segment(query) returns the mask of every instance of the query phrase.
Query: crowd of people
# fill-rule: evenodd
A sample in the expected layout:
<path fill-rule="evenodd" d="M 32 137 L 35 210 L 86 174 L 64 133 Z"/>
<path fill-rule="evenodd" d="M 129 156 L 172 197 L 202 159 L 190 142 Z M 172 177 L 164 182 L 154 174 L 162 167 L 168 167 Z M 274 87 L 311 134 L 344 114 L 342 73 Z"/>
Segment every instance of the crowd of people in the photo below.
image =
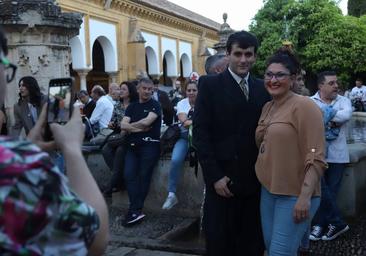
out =
<path fill-rule="evenodd" d="M 178 202 L 177 189 L 182 169 L 191 146 L 196 151 L 204 178 L 205 190 L 203 225 L 205 235 L 207 255 L 262 255 L 266 249 L 268 256 L 306 254 L 309 248 L 309 241 L 332 240 L 349 229 L 337 208 L 336 199 L 346 164 L 349 160 L 345 134 L 345 125 L 352 115 L 351 100 L 339 94 L 337 75 L 333 70 L 318 73 L 318 92 L 310 98 L 304 82 L 305 71 L 301 69 L 300 62 L 291 48 L 282 47 L 267 59 L 264 80 L 255 77 L 250 71 L 256 60 L 259 45 L 256 37 L 248 31 L 234 32 L 227 40 L 227 55 L 214 55 L 207 59 L 205 69 L 207 74 L 198 80 L 176 81 L 173 90 L 166 92 L 158 80 L 146 78 L 109 85 L 108 92 L 100 85 L 93 85 L 90 96 L 84 89 L 77 93 L 77 103 L 70 120 L 66 125 L 50 124 L 54 141 L 44 141 L 43 136 L 46 119 L 47 97 L 42 94 L 36 79 L 27 75 L 19 80 L 19 99 L 14 108 L 15 123 L 7 134 L 19 137 L 23 128 L 28 142 L 8 137 L 0 137 L 0 167 L 7 175 L 0 188 L 5 194 L 0 203 L 9 206 L 1 216 L 4 224 L 15 220 L 14 206 L 18 200 L 28 201 L 28 205 L 21 210 L 30 215 L 19 215 L 22 219 L 14 230 L 3 224 L 1 252 L 16 254 L 22 252 L 38 255 L 62 251 L 66 255 L 101 254 L 108 240 L 108 213 L 104 199 L 89 171 L 81 152 L 81 143 L 103 135 L 101 150 L 105 161 L 112 173 L 108 187 L 103 190 L 104 196 L 109 197 L 115 192 L 126 189 L 129 200 L 129 209 L 121 224 L 127 227 L 143 221 L 145 214 L 143 210 L 154 170 L 160 157 L 160 142 L 162 126 L 179 125 L 179 134 L 172 151 L 167 188 L 167 197 L 161 209 L 170 211 Z M 4 71 L 11 66 L 6 58 L 7 47 L 4 33 L 0 29 L 0 124 L 5 123 L 4 98 L 7 80 Z M 366 102 L 366 88 L 359 79 L 349 97 Z M 66 175 L 46 152 L 62 152 Z M 11 168 L 15 163 L 22 167 L 16 172 Z M 33 158 L 18 157 L 25 152 Z M 116 142 L 111 135 L 118 135 L 120 139 Z M 56 236 L 61 230 L 63 236 Z M 20 234 L 24 229 L 29 232 Z M 21 235 L 22 241 L 16 238 Z"/>

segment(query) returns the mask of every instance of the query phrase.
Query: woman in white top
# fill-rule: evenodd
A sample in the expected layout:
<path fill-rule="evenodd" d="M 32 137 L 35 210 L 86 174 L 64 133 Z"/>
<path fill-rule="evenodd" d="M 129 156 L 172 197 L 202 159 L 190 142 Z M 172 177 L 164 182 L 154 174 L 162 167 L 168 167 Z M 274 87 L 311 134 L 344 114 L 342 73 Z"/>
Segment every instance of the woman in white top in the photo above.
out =
<path fill-rule="evenodd" d="M 182 169 L 189 147 L 188 138 L 188 132 L 189 128 L 192 124 L 192 117 L 194 109 L 194 106 L 198 91 L 197 88 L 197 82 L 193 81 L 189 81 L 186 87 L 186 97 L 177 103 L 177 114 L 179 121 L 181 124 L 181 136 L 178 140 L 174 146 L 171 159 L 171 163 L 169 175 L 168 188 L 169 193 L 167 198 L 161 209 L 168 210 L 178 203 L 176 192 L 177 185 L 180 174 L 180 170 Z"/>

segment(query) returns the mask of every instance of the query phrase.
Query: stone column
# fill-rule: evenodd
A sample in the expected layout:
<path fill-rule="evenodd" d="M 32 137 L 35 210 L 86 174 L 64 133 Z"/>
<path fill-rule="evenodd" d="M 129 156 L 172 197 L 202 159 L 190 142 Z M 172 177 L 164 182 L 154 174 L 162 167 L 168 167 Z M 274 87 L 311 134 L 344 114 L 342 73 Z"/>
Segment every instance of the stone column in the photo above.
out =
<path fill-rule="evenodd" d="M 117 83 L 118 77 L 118 71 L 113 71 L 115 72 L 107 72 L 109 75 L 109 82 L 112 83 Z"/>
<path fill-rule="evenodd" d="M 86 75 L 87 77 L 87 75 L 91 69 L 82 69 L 78 70 L 75 70 L 78 74 L 80 78 L 80 90 L 87 90 Z"/>
<path fill-rule="evenodd" d="M 168 77 L 172 80 L 172 85 L 175 90 L 176 88 L 175 83 L 178 77 L 179 76 L 172 76 Z"/>

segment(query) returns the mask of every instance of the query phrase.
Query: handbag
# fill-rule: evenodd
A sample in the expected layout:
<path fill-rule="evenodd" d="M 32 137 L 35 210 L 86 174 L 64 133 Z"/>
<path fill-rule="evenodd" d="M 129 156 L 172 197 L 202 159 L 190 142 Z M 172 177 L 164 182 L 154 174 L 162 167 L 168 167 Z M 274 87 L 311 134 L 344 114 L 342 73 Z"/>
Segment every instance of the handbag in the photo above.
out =
<path fill-rule="evenodd" d="M 106 138 L 106 143 L 108 143 L 108 145 L 114 148 L 124 144 L 125 140 L 125 134 L 118 133 L 114 133 L 110 135 L 109 135 L 107 139 Z"/>
<path fill-rule="evenodd" d="M 109 135 L 113 133 L 113 129 L 106 128 L 102 128 L 97 135 L 90 140 L 90 142 L 96 145 L 100 145 L 101 144 L 106 140 Z"/>
<path fill-rule="evenodd" d="M 161 156 L 165 155 L 167 153 L 172 151 L 176 142 L 177 142 L 181 135 L 181 132 L 180 125 L 177 123 L 169 126 L 161 136 L 160 141 L 161 152 Z"/>

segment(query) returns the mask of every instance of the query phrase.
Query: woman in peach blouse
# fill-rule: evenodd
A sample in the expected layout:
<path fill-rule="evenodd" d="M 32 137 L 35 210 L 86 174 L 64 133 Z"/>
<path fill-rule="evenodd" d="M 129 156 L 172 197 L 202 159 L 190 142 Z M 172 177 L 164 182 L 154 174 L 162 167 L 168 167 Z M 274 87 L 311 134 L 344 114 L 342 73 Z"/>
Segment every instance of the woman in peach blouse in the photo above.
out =
<path fill-rule="evenodd" d="M 315 213 L 320 203 L 320 179 L 326 167 L 324 155 L 324 130 L 321 112 L 312 100 L 307 97 L 297 95 L 290 90 L 293 85 L 300 67 L 298 60 L 289 49 L 282 48 L 268 59 L 265 75 L 265 87 L 273 99 L 264 106 L 261 114 L 256 132 L 256 141 L 259 148 L 259 153 L 256 164 L 256 174 L 262 186 L 261 201 L 261 213 L 262 227 L 266 248 L 269 256 L 282 255 L 292 256 L 296 254 L 303 236 L 310 224 L 311 219 Z"/>

